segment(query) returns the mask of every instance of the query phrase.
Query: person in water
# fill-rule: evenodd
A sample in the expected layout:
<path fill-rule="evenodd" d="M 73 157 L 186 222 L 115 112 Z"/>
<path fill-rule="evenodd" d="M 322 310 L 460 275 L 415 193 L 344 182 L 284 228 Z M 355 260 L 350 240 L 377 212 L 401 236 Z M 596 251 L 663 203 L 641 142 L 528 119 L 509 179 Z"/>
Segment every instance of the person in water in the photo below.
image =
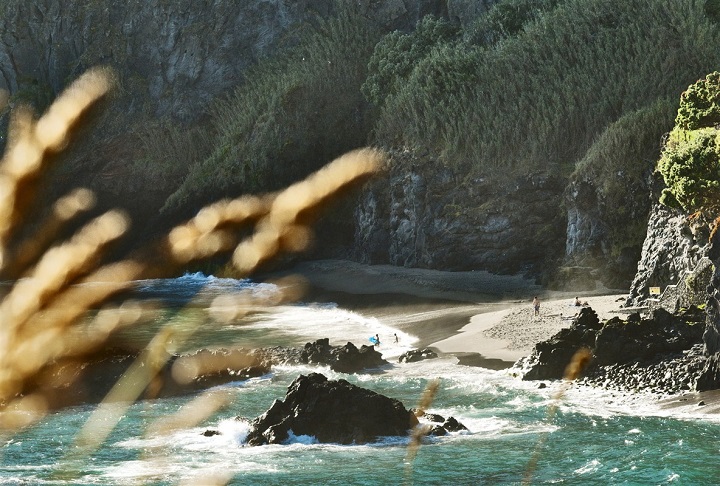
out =
<path fill-rule="evenodd" d="M 380 345 L 380 341 L 379 336 L 377 333 L 375 336 L 375 343 L 378 347 Z"/>
<path fill-rule="evenodd" d="M 396 333 L 394 333 L 395 343 L 398 343 L 399 341 L 398 337 Z"/>

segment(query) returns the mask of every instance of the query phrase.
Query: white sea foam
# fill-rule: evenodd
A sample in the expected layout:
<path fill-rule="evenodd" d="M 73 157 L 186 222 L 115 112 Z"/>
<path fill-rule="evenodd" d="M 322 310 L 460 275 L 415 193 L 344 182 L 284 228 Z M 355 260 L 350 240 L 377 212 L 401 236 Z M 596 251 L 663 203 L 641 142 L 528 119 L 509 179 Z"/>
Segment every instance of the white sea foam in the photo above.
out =
<path fill-rule="evenodd" d="M 288 444 L 294 444 L 311 445 L 319 443 L 316 437 L 309 435 L 295 435 L 291 428 L 288 432 L 288 439 L 283 443 Z"/>
<path fill-rule="evenodd" d="M 418 339 L 414 336 L 384 324 L 376 318 L 363 316 L 354 312 L 342 309 L 325 306 L 309 305 L 277 306 L 248 326 L 257 330 L 276 331 L 295 336 L 298 343 L 313 341 L 319 338 L 328 337 L 331 345 L 341 345 L 347 342 L 352 342 L 358 347 L 363 344 L 371 345 L 369 338 L 376 334 L 380 336 L 381 344 L 377 348 L 383 355 L 384 359 L 392 359 L 413 348 Z M 393 342 L 395 333 L 398 337 L 398 343 Z"/>
<path fill-rule="evenodd" d="M 602 465 L 597 459 L 593 459 L 574 471 L 575 473 L 580 475 L 589 473 L 597 471 Z"/>

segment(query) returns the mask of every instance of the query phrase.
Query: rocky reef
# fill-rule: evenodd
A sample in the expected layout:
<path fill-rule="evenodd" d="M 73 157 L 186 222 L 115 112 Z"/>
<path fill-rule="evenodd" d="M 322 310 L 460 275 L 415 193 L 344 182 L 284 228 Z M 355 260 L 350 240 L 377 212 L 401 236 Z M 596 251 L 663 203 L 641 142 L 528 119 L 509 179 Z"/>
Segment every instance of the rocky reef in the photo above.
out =
<path fill-rule="evenodd" d="M 404 353 L 398 358 L 398 362 L 402 363 L 403 362 L 410 363 L 424 360 L 429 359 L 433 359 L 438 357 L 437 353 L 428 348 L 422 349 L 416 349 L 408 351 Z"/>
<path fill-rule="evenodd" d="M 168 356 L 155 363 L 147 362 L 147 366 L 155 366 L 158 372 L 142 393 L 139 399 L 184 395 L 235 381 L 240 381 L 264 375 L 270 372 L 274 364 L 308 364 L 325 365 L 338 372 L 353 373 L 389 364 L 374 347 L 363 345 L 359 348 L 349 342 L 341 346 L 332 346 L 326 337 L 299 348 L 281 347 L 250 349 L 204 349 L 193 353 Z M 35 382 L 28 383 L 23 393 L 30 394 L 60 380 L 65 383 L 64 393 L 50 393 L 54 400 L 47 407 L 54 409 L 86 403 L 97 403 L 104 399 L 114 385 L 139 357 L 139 352 L 113 348 L 85 357 L 81 361 L 67 360 L 50 363 Z"/>
<path fill-rule="evenodd" d="M 276 400 L 264 414 L 252 421 L 252 429 L 247 438 L 247 444 L 252 445 L 275 444 L 287 440 L 290 431 L 296 435 L 312 435 L 319 441 L 346 444 L 362 444 L 374 441 L 379 437 L 404 435 L 413 427 L 418 424 L 417 418 L 398 401 L 356 386 L 344 380 L 328 380 L 324 375 L 313 373 L 307 376 L 302 375 L 290 384 L 284 400 Z"/>
<path fill-rule="evenodd" d="M 376 350 L 374 346 L 361 345 L 358 349 L 351 341 L 341 346 L 330 346 L 328 338 L 323 338 L 307 344 L 302 348 L 273 347 L 255 351 L 265 359 L 275 363 L 292 364 L 312 364 L 329 366 L 333 371 L 345 373 L 353 373 L 372 368 L 376 368 L 388 364 L 386 360 L 382 358 L 382 354 Z"/>
<path fill-rule="evenodd" d="M 405 435 L 414 427 L 420 424 L 419 415 L 428 423 L 428 432 L 433 435 L 441 435 L 467 429 L 452 417 L 446 419 L 440 416 L 406 409 L 401 402 L 342 380 L 329 380 L 322 374 L 313 373 L 299 377 L 290 384 L 284 400 L 275 400 L 269 409 L 251 422 L 251 429 L 246 441 L 248 445 L 280 444 L 287 440 L 290 434 L 312 436 L 321 443 L 362 444 L 376 441 L 379 437 Z"/>
<path fill-rule="evenodd" d="M 706 315 L 704 310 L 692 306 L 673 315 L 661 307 L 654 310 L 648 318 L 643 318 L 637 313 L 629 315 L 626 321 L 616 317 L 601 323 L 593 310 L 588 307 L 584 308 L 569 328 L 564 329 L 548 340 L 537 344 L 532 354 L 518 361 L 514 366 L 524 380 L 560 379 L 564 376 L 566 367 L 577 350 L 584 348 L 591 350 L 592 358 L 583 375 L 585 383 L 625 390 L 648 390 L 659 393 L 674 393 L 706 389 L 698 377 L 707 360 L 702 351 L 702 339 Z"/>

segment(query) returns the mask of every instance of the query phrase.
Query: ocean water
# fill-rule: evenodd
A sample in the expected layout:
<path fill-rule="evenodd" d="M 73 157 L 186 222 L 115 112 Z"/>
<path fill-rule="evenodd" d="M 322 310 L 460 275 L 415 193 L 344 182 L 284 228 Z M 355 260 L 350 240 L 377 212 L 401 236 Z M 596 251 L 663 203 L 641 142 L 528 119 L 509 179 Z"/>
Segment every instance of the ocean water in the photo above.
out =
<path fill-rule="evenodd" d="M 716 415 L 690 414 L 660 408 L 657 396 L 637 394 L 629 395 L 583 387 L 570 387 L 557 399 L 562 383 L 548 383 L 547 389 L 515 378 L 510 371 L 461 366 L 452 356 L 416 363 L 392 365 L 372 372 L 354 375 L 337 374 L 326 368 L 299 366 L 276 367 L 265 376 L 219 387 L 231 397 L 229 404 L 195 426 L 182 428 L 165 435 L 148 433 L 149 424 L 178 411 L 192 400 L 192 396 L 143 401 L 130 406 L 104 444 L 87 456 L 77 457 L 76 435 L 96 407 L 88 406 L 73 407 L 52 413 L 33 426 L 2 438 L 0 461 L 0 484 L 119 485 L 207 484 L 215 477 L 233 485 L 259 484 L 263 485 L 520 484 L 528 477 L 533 484 L 719 484 L 720 420 Z M 320 371 L 330 378 L 341 378 L 402 401 L 407 408 L 416 406 L 429 381 L 440 378 L 440 389 L 428 411 L 460 420 L 470 431 L 437 438 L 426 438 L 411 457 L 408 437 L 390 437 L 376 444 L 343 446 L 317 443 L 311 436 L 292 437 L 287 444 L 252 447 L 242 445 L 248 426 L 236 417 L 254 418 L 265 411 L 275 399 L 283 399 L 288 385 L 299 375 Z M 182 344 L 185 349 L 219 344 L 296 345 L 325 336 L 335 345 L 350 341 L 361 344 L 376 333 L 386 337 L 398 332 L 400 344 L 386 340 L 379 349 L 389 362 L 411 347 L 418 338 L 393 328 L 391 323 L 355 314 L 330 303 L 305 303 L 277 307 L 230 325 L 209 325 Z M 160 299 L 171 309 L 158 326 L 168 322 L 189 327 L 208 313 L 202 311 L 218 295 L 235 292 L 274 292 L 272 285 L 194 275 L 172 280 L 137 282 L 139 295 Z M 204 436 L 207 429 L 217 430 L 220 435 Z"/>

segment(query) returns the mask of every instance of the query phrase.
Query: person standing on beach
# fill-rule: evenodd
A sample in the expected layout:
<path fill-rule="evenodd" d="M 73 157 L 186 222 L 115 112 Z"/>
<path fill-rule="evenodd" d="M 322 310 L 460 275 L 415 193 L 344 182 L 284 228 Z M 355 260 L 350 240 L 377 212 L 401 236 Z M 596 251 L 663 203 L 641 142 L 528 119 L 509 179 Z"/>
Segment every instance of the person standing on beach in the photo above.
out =
<path fill-rule="evenodd" d="M 539 315 L 540 305 L 540 301 L 538 297 L 536 295 L 533 299 L 532 303 L 534 311 L 534 315 L 537 316 Z"/>

